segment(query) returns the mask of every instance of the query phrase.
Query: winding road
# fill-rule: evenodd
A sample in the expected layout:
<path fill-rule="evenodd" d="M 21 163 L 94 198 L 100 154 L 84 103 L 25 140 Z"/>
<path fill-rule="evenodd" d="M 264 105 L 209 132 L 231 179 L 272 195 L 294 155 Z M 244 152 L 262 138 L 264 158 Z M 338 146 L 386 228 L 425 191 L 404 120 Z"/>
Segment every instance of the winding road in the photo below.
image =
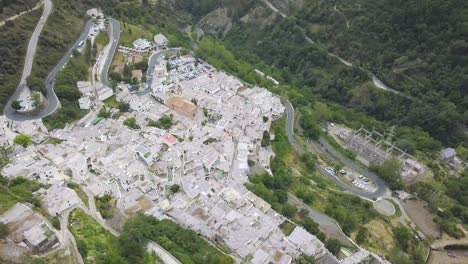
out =
<path fill-rule="evenodd" d="M 49 74 L 46 79 L 47 101 L 45 108 L 28 113 L 20 113 L 11 107 L 11 102 L 19 97 L 23 89 L 29 89 L 26 84 L 26 78 L 30 75 L 33 61 L 37 46 L 37 42 L 46 20 L 49 15 L 52 8 L 52 4 L 51 0 L 44 0 L 44 12 L 42 17 L 35 29 L 29 43 L 22 76 L 21 81 L 15 92 L 10 98 L 4 110 L 4 113 L 7 118 L 11 120 L 18 121 L 33 120 L 43 118 L 52 114 L 60 107 L 60 102 L 54 90 L 55 80 L 57 75 L 68 62 L 71 57 L 74 50 L 80 48 L 80 43 L 86 41 L 90 29 L 93 23 L 91 20 L 87 21 L 83 28 L 80 36 L 56 66 Z M 116 20 L 110 17 L 109 21 L 112 37 L 110 40 L 110 50 L 105 62 L 104 69 L 101 73 L 101 81 L 108 86 L 108 79 L 107 74 L 114 55 L 117 49 L 120 37 L 120 23 Z"/>
<path fill-rule="evenodd" d="M 105 63 L 103 68 L 100 74 L 100 81 L 107 86 L 109 85 L 108 76 L 109 69 L 116 51 L 117 50 L 120 38 L 120 23 L 116 19 L 110 18 L 109 17 L 110 32 L 111 30 L 110 35 L 112 36 L 109 41 L 110 49 L 107 58 L 105 59 Z"/>
<path fill-rule="evenodd" d="M 338 185 L 347 191 L 362 198 L 369 199 L 383 197 L 388 193 L 388 189 L 382 179 L 381 179 L 375 174 L 363 169 L 344 157 L 338 153 L 330 146 L 328 144 L 323 138 L 320 142 L 330 154 L 339 160 L 353 169 L 371 179 L 375 182 L 377 186 L 377 190 L 373 192 L 367 192 L 361 191 L 349 185 L 344 182 L 337 176 L 329 172 L 324 168 L 318 164 L 314 165 L 318 171 L 332 180 Z M 288 100 L 285 104 L 287 115 L 286 130 L 288 137 L 290 144 L 301 154 L 307 153 L 297 142 L 294 136 L 294 108 Z"/>
<path fill-rule="evenodd" d="M 149 59 L 148 63 L 148 67 L 146 75 L 146 84 L 147 86 L 145 90 L 138 92 L 137 91 L 137 95 L 142 96 L 149 94 L 151 91 L 151 84 L 153 80 L 154 70 L 157 63 L 161 60 L 163 56 L 167 55 L 169 53 L 175 53 L 181 50 L 181 48 L 169 48 L 164 50 L 160 50 L 152 54 Z"/>
<path fill-rule="evenodd" d="M 356 67 L 360 69 L 366 73 L 372 79 L 374 86 L 379 89 L 393 93 L 412 100 L 416 100 L 417 99 L 401 92 L 391 88 L 380 80 L 375 74 L 368 70 L 360 66 L 356 66 L 335 54 L 328 52 L 327 53 L 329 56 L 337 58 L 340 62 L 349 67 Z M 287 16 L 280 11 L 272 4 L 267 0 L 262 0 L 270 9 L 284 18 Z M 311 38 L 307 36 L 305 29 L 297 24 L 295 25 L 303 32 L 303 36 L 306 41 L 310 43 L 315 43 Z M 335 6 L 334 11 L 338 12 L 344 16 Z M 347 26 L 349 29 L 349 24 L 346 19 Z"/>
<path fill-rule="evenodd" d="M 45 108 L 28 114 L 19 113 L 11 107 L 11 102 L 17 98 L 23 89 L 29 89 L 26 85 L 26 81 L 21 81 L 16 91 L 10 99 L 4 110 L 4 114 L 8 119 L 18 121 L 33 120 L 43 118 L 55 112 L 60 106 L 60 102 L 54 91 L 55 78 L 62 68 L 66 65 L 74 50 L 78 48 L 81 41 L 85 41 L 88 35 L 89 30 L 92 24 L 90 19 L 85 25 L 79 38 L 78 39 L 47 77 L 46 82 L 47 96 L 47 103 Z M 34 46 L 29 45 L 25 63 L 25 68 L 22 75 L 28 77 L 31 71 L 32 63 L 36 49 L 38 35 L 34 38 L 34 34 L 31 40 L 36 39 Z M 39 23 L 42 30 L 43 23 Z M 50 0 L 45 0 L 45 3 L 50 2 Z M 30 65 L 26 69 L 26 64 Z"/>
<path fill-rule="evenodd" d="M 4 113 L 8 118 L 13 120 L 17 120 L 15 117 L 22 114 L 17 113 L 11 106 L 12 101 L 17 99 L 24 90 L 28 89 L 26 81 L 29 76 L 31 72 L 34 57 L 36 53 L 37 45 L 40 35 L 49 16 L 51 12 L 53 6 L 51 0 L 44 0 L 44 6 L 42 15 L 35 28 L 33 32 L 29 41 L 25 58 L 22 75 L 18 86 L 16 90 L 10 98 L 4 109 Z M 18 119 L 21 120 L 21 118 Z"/>

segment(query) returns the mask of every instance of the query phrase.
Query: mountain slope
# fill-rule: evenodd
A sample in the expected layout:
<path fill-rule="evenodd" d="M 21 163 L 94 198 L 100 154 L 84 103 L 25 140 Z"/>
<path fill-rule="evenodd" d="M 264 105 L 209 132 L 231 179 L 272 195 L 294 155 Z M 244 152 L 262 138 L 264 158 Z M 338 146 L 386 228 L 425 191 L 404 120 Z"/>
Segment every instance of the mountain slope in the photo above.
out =
<path fill-rule="evenodd" d="M 365 112 L 381 120 L 394 124 L 422 128 L 442 142 L 455 145 L 466 139 L 464 132 L 468 119 L 468 68 L 466 35 L 468 30 L 463 30 L 468 24 L 464 22 L 467 4 L 460 0 L 446 2 L 437 0 L 383 1 L 360 0 L 356 1 L 291 1 L 286 8 L 286 1 L 275 0 L 271 2 L 288 15 L 285 19 L 278 15 L 273 19 L 274 23 L 260 23 L 270 19 L 273 12 L 261 1 L 256 1 L 247 9 L 243 9 L 239 19 L 234 21 L 227 32 L 220 31 L 216 33 L 240 58 L 252 61 L 252 56 L 281 71 L 281 77 L 289 84 L 300 88 L 306 93 L 312 91 L 316 95 Z M 345 69 L 338 60 L 327 55 L 328 50 L 372 72 L 393 88 L 417 99 L 413 100 L 375 89 L 358 69 Z M 313 39 L 315 44 L 306 44 L 303 33 Z M 217 8 L 229 8 L 227 0 L 221 2 Z M 256 20 L 244 19 L 255 14 Z M 214 10 L 201 20 L 213 16 Z M 257 8 L 263 8 L 264 12 L 258 12 Z"/>

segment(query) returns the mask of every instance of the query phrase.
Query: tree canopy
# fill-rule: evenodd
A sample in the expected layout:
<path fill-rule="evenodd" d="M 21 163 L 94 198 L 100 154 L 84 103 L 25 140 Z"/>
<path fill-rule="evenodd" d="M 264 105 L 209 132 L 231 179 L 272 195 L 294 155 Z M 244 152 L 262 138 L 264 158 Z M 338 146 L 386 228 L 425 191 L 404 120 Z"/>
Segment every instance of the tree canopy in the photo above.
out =
<path fill-rule="evenodd" d="M 31 138 L 31 136 L 24 134 L 18 134 L 14 139 L 14 143 L 21 146 L 26 147 L 32 144 L 33 142 Z"/>

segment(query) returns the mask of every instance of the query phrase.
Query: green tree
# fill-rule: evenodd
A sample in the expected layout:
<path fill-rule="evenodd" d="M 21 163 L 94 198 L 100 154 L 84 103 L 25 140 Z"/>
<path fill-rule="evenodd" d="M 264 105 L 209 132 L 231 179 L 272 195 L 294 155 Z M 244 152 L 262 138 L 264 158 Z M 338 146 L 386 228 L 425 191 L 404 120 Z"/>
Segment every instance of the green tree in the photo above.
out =
<path fill-rule="evenodd" d="M 16 110 L 20 110 L 22 108 L 19 101 L 17 100 L 13 100 L 11 104 L 12 108 Z"/>
<path fill-rule="evenodd" d="M 36 91 L 45 92 L 46 90 L 45 81 L 37 77 L 31 75 L 26 79 L 27 85 L 31 90 Z"/>
<path fill-rule="evenodd" d="M 336 256 L 340 251 L 341 249 L 341 243 L 336 239 L 328 239 L 325 244 L 325 246 L 332 254 Z"/>
<path fill-rule="evenodd" d="M 39 92 L 33 92 L 31 96 L 31 100 L 32 100 L 35 107 L 39 106 L 41 97 Z"/>
<path fill-rule="evenodd" d="M 102 118 L 106 118 L 106 119 L 110 117 L 112 113 L 105 108 L 107 107 L 104 107 L 100 109 L 97 116 Z"/>
<path fill-rule="evenodd" d="M 58 230 L 61 230 L 61 226 L 59 218 L 56 216 L 52 218 L 51 221 L 53 227 Z"/>
<path fill-rule="evenodd" d="M 125 125 L 129 128 L 134 129 L 139 129 L 140 127 L 137 123 L 135 118 L 131 117 L 133 118 L 129 118 L 127 119 L 122 123 Z"/>
<path fill-rule="evenodd" d="M 361 245 L 367 242 L 368 238 L 367 240 L 368 233 L 367 229 L 365 227 L 361 227 L 358 232 L 356 236 L 356 242 Z"/>
<path fill-rule="evenodd" d="M 315 264 L 315 258 L 313 256 L 309 256 L 302 254 L 296 258 L 294 263 L 299 264 Z"/>
<path fill-rule="evenodd" d="M 307 216 L 299 223 L 310 233 L 316 235 L 320 232 L 318 223 L 314 221 L 314 220 Z"/>
<path fill-rule="evenodd" d="M 409 229 L 401 225 L 397 227 L 394 227 L 392 230 L 394 236 L 397 241 L 400 248 L 407 252 L 408 252 L 410 244 L 413 239 L 413 235 Z"/>
<path fill-rule="evenodd" d="M 171 186 L 170 185 L 170 189 L 171 193 L 175 193 L 179 192 L 180 188 L 180 186 L 176 184 L 175 184 Z"/>
<path fill-rule="evenodd" d="M 118 107 L 119 111 L 124 112 L 128 112 L 130 108 L 130 105 L 127 103 L 122 102 L 120 103 L 119 103 Z"/>
<path fill-rule="evenodd" d="M 117 72 L 114 72 L 114 71 L 110 73 L 109 74 L 110 79 L 118 82 L 122 81 L 122 75 Z"/>
<path fill-rule="evenodd" d="M 293 206 L 289 204 L 285 204 L 282 208 L 282 210 L 281 211 L 284 216 L 290 218 L 294 217 L 297 211 L 297 209 Z"/>
<path fill-rule="evenodd" d="M 401 165 L 399 160 L 395 158 L 394 158 L 387 160 L 381 165 L 377 167 L 377 171 L 378 175 L 388 183 L 390 188 L 393 190 L 401 189 L 403 188 L 403 184 L 401 178 L 400 169 L 401 171 Z"/>
<path fill-rule="evenodd" d="M 263 133 L 262 142 L 261 140 L 261 145 L 262 147 L 266 147 L 270 145 L 270 136 L 269 132 L 265 130 Z"/>
<path fill-rule="evenodd" d="M 18 134 L 14 139 L 14 143 L 18 145 L 20 145 L 24 147 L 28 147 L 27 146 L 32 144 L 33 142 L 31 138 L 31 136 L 24 134 Z"/>

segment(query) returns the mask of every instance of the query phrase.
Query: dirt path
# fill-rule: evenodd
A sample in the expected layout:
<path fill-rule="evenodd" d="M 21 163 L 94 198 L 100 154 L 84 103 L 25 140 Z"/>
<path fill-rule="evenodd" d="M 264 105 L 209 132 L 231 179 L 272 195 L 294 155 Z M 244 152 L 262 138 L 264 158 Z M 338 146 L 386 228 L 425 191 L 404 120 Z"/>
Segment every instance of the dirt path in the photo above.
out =
<path fill-rule="evenodd" d="M 343 13 L 337 9 L 337 8 L 336 4 L 334 7 L 334 11 L 342 15 L 344 18 L 345 19 L 347 28 L 349 29 L 350 27 L 349 23 L 346 16 L 343 14 L 345 13 Z"/>
<path fill-rule="evenodd" d="M 7 18 L 0 22 L 0 27 L 4 26 L 6 23 L 6 21 L 10 21 L 14 20 L 19 17 L 23 15 L 33 11 L 40 8 L 42 6 L 43 2 L 44 1 L 39 1 L 36 5 L 36 6 L 29 10 L 24 11 L 18 14 Z"/>

